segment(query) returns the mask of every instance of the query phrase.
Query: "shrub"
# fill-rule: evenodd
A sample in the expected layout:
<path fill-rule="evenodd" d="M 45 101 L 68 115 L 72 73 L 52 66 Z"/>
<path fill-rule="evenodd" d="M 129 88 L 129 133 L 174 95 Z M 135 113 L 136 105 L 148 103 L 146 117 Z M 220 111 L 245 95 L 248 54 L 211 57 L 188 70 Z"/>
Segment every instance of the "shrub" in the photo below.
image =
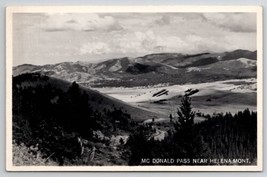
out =
<path fill-rule="evenodd" d="M 54 166 L 58 165 L 57 163 L 53 161 L 49 158 L 44 158 L 41 153 L 42 152 L 38 151 L 38 147 L 28 147 L 24 144 L 23 143 L 19 145 L 15 143 L 13 143 L 13 150 L 12 148 L 13 156 L 13 164 L 17 166 Z"/>

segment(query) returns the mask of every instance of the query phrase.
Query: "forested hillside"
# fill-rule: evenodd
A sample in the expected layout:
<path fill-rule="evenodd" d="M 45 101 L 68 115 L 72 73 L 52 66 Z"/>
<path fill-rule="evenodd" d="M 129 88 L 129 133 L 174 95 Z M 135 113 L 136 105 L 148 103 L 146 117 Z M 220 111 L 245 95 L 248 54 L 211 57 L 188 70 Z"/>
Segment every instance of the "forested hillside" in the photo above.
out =
<path fill-rule="evenodd" d="M 193 123 L 195 115 L 191 108 L 190 99 L 185 97 L 181 104 L 182 105 L 178 111 L 178 121 L 173 124 L 173 129 L 168 132 L 168 136 L 163 141 L 157 141 L 150 138 L 153 131 L 153 123 L 139 128 L 139 130 L 132 133 L 127 144 L 129 160 L 130 165 L 251 165 L 256 164 L 257 158 L 257 113 L 249 111 L 248 109 L 239 112 L 233 115 L 231 113 L 221 114 L 215 114 L 212 116 L 208 116 L 207 120 L 197 124 Z"/>
<path fill-rule="evenodd" d="M 94 147 L 96 143 L 105 144 L 110 144 L 109 139 L 100 139 L 93 133 L 98 130 L 106 134 L 116 131 L 128 131 L 129 124 L 133 121 L 130 114 L 126 113 L 123 108 L 114 106 L 110 109 L 98 110 L 91 107 L 92 97 L 74 82 L 69 87 L 64 90 L 55 86 L 49 77 L 36 74 L 25 74 L 13 78 L 13 143 L 15 148 L 23 150 L 29 148 L 29 153 L 37 154 L 41 153 L 44 159 L 48 158 L 51 159 L 60 165 L 73 164 L 83 164 L 82 160 L 82 156 L 86 149 L 90 150 Z M 104 153 L 102 155 L 104 160 Z"/>

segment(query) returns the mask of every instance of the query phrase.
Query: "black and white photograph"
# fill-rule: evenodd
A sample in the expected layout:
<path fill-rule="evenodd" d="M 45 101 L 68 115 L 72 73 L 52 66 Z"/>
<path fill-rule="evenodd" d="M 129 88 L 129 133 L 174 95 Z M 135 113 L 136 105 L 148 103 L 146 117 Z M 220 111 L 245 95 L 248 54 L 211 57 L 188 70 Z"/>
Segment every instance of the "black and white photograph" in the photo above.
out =
<path fill-rule="evenodd" d="M 7 93 L 6 141 L 7 169 L 11 171 L 161 171 L 262 171 L 262 76 L 262 8 L 258 6 L 220 6 L 190 7 L 168 6 L 114 7 L 110 6 L 86 7 L 31 7 L 7 7 L 7 46 L 6 73 Z"/>

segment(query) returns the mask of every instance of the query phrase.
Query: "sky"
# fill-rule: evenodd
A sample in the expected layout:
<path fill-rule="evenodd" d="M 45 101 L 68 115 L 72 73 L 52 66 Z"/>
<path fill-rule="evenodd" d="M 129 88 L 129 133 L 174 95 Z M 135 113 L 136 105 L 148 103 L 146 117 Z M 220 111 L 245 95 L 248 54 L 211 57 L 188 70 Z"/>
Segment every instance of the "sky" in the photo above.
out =
<path fill-rule="evenodd" d="M 186 54 L 192 54 L 206 52 L 222 52 L 235 50 L 237 49 L 256 50 L 256 13 L 17 13 L 13 15 L 13 65 L 16 66 L 22 64 L 33 64 L 37 65 L 52 64 L 63 62 L 68 62 L 85 61 L 94 63 L 109 59 L 124 57 L 136 57 L 154 53 L 163 53 L 170 52 Z"/>

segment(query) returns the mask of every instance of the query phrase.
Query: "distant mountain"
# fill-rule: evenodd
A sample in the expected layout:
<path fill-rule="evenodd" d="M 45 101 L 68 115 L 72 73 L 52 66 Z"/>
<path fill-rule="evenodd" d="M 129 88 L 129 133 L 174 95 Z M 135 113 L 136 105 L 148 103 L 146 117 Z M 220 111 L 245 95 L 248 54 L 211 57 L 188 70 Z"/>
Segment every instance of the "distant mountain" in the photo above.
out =
<path fill-rule="evenodd" d="M 256 51 L 252 52 L 245 50 L 237 50 L 230 52 L 226 52 L 224 56 L 223 55 L 223 60 L 231 60 L 241 58 L 245 58 L 255 60 L 257 59 L 257 53 Z"/>
<path fill-rule="evenodd" d="M 126 72 L 133 74 L 140 74 L 152 72 L 156 72 L 158 68 L 162 67 L 159 65 L 154 65 L 144 64 L 138 63 L 134 63 L 130 65 L 129 65 L 126 70 Z"/>
<path fill-rule="evenodd" d="M 152 54 L 130 59 L 126 57 L 124 58 L 113 59 L 98 63 L 76 62 L 67 62 L 50 65 L 39 66 L 26 64 L 17 66 L 13 68 L 13 75 L 15 76 L 23 73 L 32 72 L 38 72 L 57 78 L 69 81 L 75 81 L 84 85 L 93 87 L 106 86 L 143 86 L 164 83 L 174 84 L 193 83 L 207 82 L 228 79 L 256 77 L 256 67 L 257 51 L 240 50 L 236 50 L 231 52 L 217 53 L 202 53 L 191 55 L 186 55 L 178 53 L 164 53 Z"/>

